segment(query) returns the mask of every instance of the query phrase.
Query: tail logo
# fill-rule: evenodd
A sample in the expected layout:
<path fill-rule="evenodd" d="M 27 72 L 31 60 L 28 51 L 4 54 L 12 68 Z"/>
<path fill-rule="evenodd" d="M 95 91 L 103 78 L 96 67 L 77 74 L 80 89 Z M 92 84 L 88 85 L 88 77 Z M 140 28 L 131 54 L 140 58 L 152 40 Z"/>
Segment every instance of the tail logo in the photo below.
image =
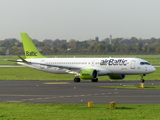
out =
<path fill-rule="evenodd" d="M 26 56 L 37 56 L 37 52 L 33 51 L 28 52 L 30 51 L 26 51 Z"/>

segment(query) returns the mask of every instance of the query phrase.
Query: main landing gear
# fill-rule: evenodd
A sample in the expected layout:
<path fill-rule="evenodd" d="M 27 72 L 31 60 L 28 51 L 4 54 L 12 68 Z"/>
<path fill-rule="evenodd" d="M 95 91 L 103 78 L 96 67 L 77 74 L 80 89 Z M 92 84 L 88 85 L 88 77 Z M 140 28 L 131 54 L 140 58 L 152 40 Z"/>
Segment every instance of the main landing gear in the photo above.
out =
<path fill-rule="evenodd" d="M 96 79 L 92 79 L 92 82 L 98 82 L 98 78 L 94 78 Z"/>
<path fill-rule="evenodd" d="M 74 82 L 80 82 L 81 81 L 79 77 L 75 77 L 74 80 Z"/>
<path fill-rule="evenodd" d="M 145 76 L 146 76 L 146 74 L 142 74 L 144 75 L 141 75 L 141 79 L 140 82 L 143 83 L 146 81 L 142 78 Z"/>
<path fill-rule="evenodd" d="M 78 77 L 75 77 L 74 80 L 74 82 L 80 82 L 82 80 Z M 93 82 L 98 82 L 98 78 L 94 79 L 90 80 Z"/>

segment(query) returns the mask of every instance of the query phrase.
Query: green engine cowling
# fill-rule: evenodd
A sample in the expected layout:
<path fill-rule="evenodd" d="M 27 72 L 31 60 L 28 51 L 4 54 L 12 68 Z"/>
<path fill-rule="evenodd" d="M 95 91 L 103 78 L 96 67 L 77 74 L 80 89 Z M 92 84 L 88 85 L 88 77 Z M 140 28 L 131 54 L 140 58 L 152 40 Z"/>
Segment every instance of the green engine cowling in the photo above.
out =
<path fill-rule="evenodd" d="M 84 80 L 90 79 L 88 80 L 95 79 L 98 77 L 98 74 L 96 70 L 92 69 L 84 69 L 80 71 L 80 75 L 78 76 L 82 79 L 86 79 Z"/>
<path fill-rule="evenodd" d="M 124 79 L 125 77 L 125 75 L 123 74 L 113 74 L 108 76 L 110 77 L 108 78 L 113 79 Z"/>

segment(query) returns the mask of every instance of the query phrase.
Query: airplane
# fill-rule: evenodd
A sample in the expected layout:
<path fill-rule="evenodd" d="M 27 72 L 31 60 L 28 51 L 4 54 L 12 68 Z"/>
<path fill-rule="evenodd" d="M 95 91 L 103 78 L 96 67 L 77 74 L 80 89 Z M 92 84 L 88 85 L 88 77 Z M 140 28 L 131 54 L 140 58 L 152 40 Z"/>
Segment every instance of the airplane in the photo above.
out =
<path fill-rule="evenodd" d="M 141 76 L 141 80 L 140 80 L 142 83 L 146 81 L 142 78 L 147 74 L 152 73 L 156 70 L 148 61 L 138 58 L 47 58 L 41 54 L 34 44 L 31 39 L 28 35 L 27 33 L 20 33 L 21 35 L 23 45 L 25 54 L 25 59 L 20 56 L 17 56 L 21 59 L 14 61 L 16 60 L 7 60 L 16 62 L 21 65 L 39 70 L 51 73 L 58 74 L 71 74 L 75 75 L 74 82 L 79 82 L 82 80 L 90 80 L 93 82 L 98 82 L 98 76 L 109 76 L 110 79 L 118 80 L 120 79 L 124 79 L 126 75 L 139 75 Z"/>

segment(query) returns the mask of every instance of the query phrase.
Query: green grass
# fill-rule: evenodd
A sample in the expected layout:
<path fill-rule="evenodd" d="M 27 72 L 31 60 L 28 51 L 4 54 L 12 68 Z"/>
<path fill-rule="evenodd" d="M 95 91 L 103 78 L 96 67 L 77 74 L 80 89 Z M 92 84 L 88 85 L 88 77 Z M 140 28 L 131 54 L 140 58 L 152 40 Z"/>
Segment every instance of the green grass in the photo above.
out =
<path fill-rule="evenodd" d="M 100 86 L 100 87 L 113 88 L 117 88 L 130 89 L 160 89 L 160 86 L 146 86 L 143 88 L 142 88 L 139 86 Z"/>
<path fill-rule="evenodd" d="M 31 68 L 25 67 L 0 67 L 0 72 L 1 70 L 0 74 L 1 78 L 0 76 L 0 80 L 72 80 L 74 77 L 74 75 L 66 74 L 61 75 L 57 74 L 54 74 L 41 71 L 36 70 Z"/>
<path fill-rule="evenodd" d="M 31 68 L 25 67 L 0 67 L 0 80 L 73 80 L 75 76 L 70 74 L 61 74 L 63 75 L 48 73 L 41 71 L 36 70 Z M 145 80 L 160 80 L 160 67 L 155 68 L 157 69 L 156 72 L 149 74 L 144 77 Z M 124 79 L 122 80 L 135 80 L 139 81 L 141 77 L 138 75 L 129 75 Z M 110 80 L 108 76 L 99 76 L 99 80 L 101 81 L 103 80 L 107 80 L 111 81 Z"/>
<path fill-rule="evenodd" d="M 11 67 L 0 67 L 0 72 L 1 70 L 0 75 L 0 80 L 72 80 L 74 77 L 74 75 L 66 74 L 61 75 L 57 74 L 45 73 L 47 72 L 40 71 L 33 69 L 25 67 L 17 67 L 19 68 Z M 150 74 L 146 76 L 146 79 L 153 80 L 158 80 L 159 76 L 159 74 L 156 74 L 160 69 L 158 68 L 156 73 Z M 131 75 L 133 76 L 127 76 L 125 80 L 139 80 L 140 78 L 141 77 L 137 75 L 135 76 Z M 111 80 L 106 76 L 101 77 L 100 75 L 99 80 Z M 153 79 L 148 79 L 151 77 Z M 151 75 L 153 76 L 150 76 Z"/>
<path fill-rule="evenodd" d="M 6 59 L 12 60 L 16 60 L 19 59 L 18 56 L 11 56 L 13 57 L 9 56 L 0 56 L 0 65 L 16 65 L 17 63 L 9 61 L 6 61 Z"/>
<path fill-rule="evenodd" d="M 160 106 L 159 104 L 150 104 L 142 105 L 136 104 L 132 105 L 128 104 L 117 104 L 117 109 L 108 109 L 108 104 L 94 104 L 93 108 L 89 108 L 87 107 L 87 103 L 85 104 L 50 104 L 52 103 L 47 104 L 19 103 L 0 103 L 0 119 L 3 120 L 143 120 L 159 120 L 160 118 L 160 113 L 159 115 L 160 109 L 159 110 Z"/>

